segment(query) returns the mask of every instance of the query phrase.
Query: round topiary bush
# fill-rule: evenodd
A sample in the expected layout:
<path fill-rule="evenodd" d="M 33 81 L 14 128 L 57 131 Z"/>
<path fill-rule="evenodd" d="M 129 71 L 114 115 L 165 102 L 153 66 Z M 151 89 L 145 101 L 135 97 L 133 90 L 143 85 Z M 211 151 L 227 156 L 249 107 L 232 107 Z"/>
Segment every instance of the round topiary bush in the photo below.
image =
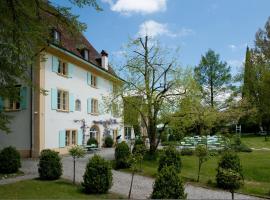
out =
<path fill-rule="evenodd" d="M 183 155 L 192 156 L 194 154 L 194 150 L 189 148 L 185 148 L 181 150 L 181 155 L 182 155 L 185 156 Z"/>
<path fill-rule="evenodd" d="M 131 155 L 129 147 L 125 142 L 122 142 L 118 144 L 117 145 L 115 149 L 115 165 L 116 169 L 126 168 L 130 167 L 129 159 L 130 157 L 130 153 Z"/>
<path fill-rule="evenodd" d="M 159 160 L 159 164 L 158 171 L 161 171 L 163 167 L 168 166 L 174 166 L 177 172 L 180 172 L 182 166 L 180 153 L 177 151 L 175 147 L 171 146 L 167 147 L 166 147 L 162 153 Z"/>
<path fill-rule="evenodd" d="M 180 176 L 176 170 L 175 167 L 171 166 L 166 166 L 162 168 L 162 169 L 158 174 L 153 187 L 153 191 L 151 197 L 153 199 L 186 199 L 186 195 L 184 191 L 184 187 L 181 179 Z"/>
<path fill-rule="evenodd" d="M 111 136 L 107 136 L 106 138 L 105 136 L 105 142 L 104 140 L 105 146 L 105 147 L 109 147 L 108 148 L 112 147 L 114 142 L 113 141 L 112 137 Z"/>
<path fill-rule="evenodd" d="M 86 170 L 83 177 L 83 181 L 82 185 L 86 193 L 96 194 L 107 193 L 110 188 L 111 188 L 112 184 L 112 173 L 110 163 L 104 159 L 97 155 L 94 155 L 89 161 L 86 167 Z"/>
<path fill-rule="evenodd" d="M 19 169 L 21 166 L 20 155 L 18 151 L 13 147 L 10 146 L 3 149 L 0 153 L 0 173 L 5 174 L 16 173 Z"/>
<path fill-rule="evenodd" d="M 143 144 L 139 144 L 135 145 L 132 151 L 133 154 L 135 154 L 139 155 L 144 156 L 147 150 L 146 146 Z"/>
<path fill-rule="evenodd" d="M 61 159 L 58 152 L 53 151 L 53 150 L 46 149 L 42 151 L 39 158 L 38 170 L 40 179 L 45 180 L 55 180 L 59 178 L 62 174 L 62 166 Z"/>
<path fill-rule="evenodd" d="M 98 146 L 98 143 L 96 139 L 94 138 L 89 138 L 87 142 L 87 146 L 88 145 L 96 144 L 94 145 Z"/>

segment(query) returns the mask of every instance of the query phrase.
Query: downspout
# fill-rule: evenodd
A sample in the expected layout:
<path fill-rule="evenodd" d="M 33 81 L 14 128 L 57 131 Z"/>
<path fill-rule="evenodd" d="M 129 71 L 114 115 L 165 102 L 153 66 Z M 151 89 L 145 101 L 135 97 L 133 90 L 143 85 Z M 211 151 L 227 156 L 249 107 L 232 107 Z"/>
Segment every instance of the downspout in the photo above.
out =
<path fill-rule="evenodd" d="M 33 119 L 34 115 L 33 110 L 33 88 L 31 85 L 30 91 L 30 116 L 31 114 L 30 119 L 30 130 L 31 128 L 30 133 L 30 158 L 32 158 L 33 144 L 32 145 L 33 139 Z M 30 74 L 31 78 L 31 84 L 33 83 L 33 67 L 31 64 L 31 70 Z"/>

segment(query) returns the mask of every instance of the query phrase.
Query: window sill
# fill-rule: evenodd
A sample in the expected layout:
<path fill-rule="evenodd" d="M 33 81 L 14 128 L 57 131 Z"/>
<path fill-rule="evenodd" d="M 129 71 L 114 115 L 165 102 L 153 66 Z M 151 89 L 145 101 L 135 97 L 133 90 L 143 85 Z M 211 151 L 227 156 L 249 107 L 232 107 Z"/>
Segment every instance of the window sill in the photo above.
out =
<path fill-rule="evenodd" d="M 56 74 L 60 76 L 65 78 L 69 78 L 68 75 L 66 75 L 56 72 Z"/>
<path fill-rule="evenodd" d="M 98 113 L 90 113 L 91 115 L 98 116 L 100 114 Z"/>
<path fill-rule="evenodd" d="M 4 112 L 17 112 L 21 111 L 21 109 L 4 109 Z"/>
<path fill-rule="evenodd" d="M 58 109 L 55 111 L 60 112 L 69 113 L 69 110 L 64 110 Z"/>
<path fill-rule="evenodd" d="M 98 87 L 96 86 L 89 85 L 93 88 L 96 89 L 98 89 Z"/>

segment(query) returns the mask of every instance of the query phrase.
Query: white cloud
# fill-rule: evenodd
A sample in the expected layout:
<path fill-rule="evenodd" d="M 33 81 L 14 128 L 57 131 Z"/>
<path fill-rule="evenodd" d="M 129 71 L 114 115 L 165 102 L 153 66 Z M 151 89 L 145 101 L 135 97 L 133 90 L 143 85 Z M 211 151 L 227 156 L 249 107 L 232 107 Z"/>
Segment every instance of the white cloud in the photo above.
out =
<path fill-rule="evenodd" d="M 228 49 L 229 48 L 233 51 L 245 49 L 248 45 L 247 43 L 243 43 L 245 44 L 241 44 L 237 45 L 233 44 L 228 45 Z"/>
<path fill-rule="evenodd" d="M 229 60 L 227 61 L 228 65 L 229 65 L 233 67 L 242 67 L 244 62 L 243 60 Z"/>
<path fill-rule="evenodd" d="M 236 46 L 232 44 L 228 45 L 228 46 L 232 51 L 236 49 Z"/>
<path fill-rule="evenodd" d="M 194 31 L 190 29 L 184 28 L 177 32 L 173 32 L 169 29 L 167 24 L 157 22 L 153 20 L 150 20 L 146 21 L 139 26 L 139 30 L 137 35 L 141 37 L 147 35 L 151 37 L 155 37 L 163 35 L 171 37 L 182 37 L 194 34 Z"/>
<path fill-rule="evenodd" d="M 129 15 L 133 13 L 148 14 L 154 13 L 156 12 L 165 11 L 167 6 L 167 0 L 115 0 L 101 0 L 105 3 L 106 3 L 110 4 L 111 10 L 122 14 Z"/>

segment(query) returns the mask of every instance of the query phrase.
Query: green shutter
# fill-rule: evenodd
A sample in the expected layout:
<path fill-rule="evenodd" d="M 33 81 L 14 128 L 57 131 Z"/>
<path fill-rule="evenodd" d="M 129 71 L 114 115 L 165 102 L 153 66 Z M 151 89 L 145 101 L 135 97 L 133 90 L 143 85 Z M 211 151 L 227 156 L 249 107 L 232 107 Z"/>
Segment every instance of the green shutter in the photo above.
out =
<path fill-rule="evenodd" d="M 2 97 L 0 97 L 0 113 L 3 109 L 4 103 Z"/>
<path fill-rule="evenodd" d="M 69 93 L 69 110 L 70 112 L 74 112 L 75 110 L 75 102 L 74 95 L 71 93 Z"/>
<path fill-rule="evenodd" d="M 91 86 L 91 73 L 87 72 L 87 84 Z"/>
<path fill-rule="evenodd" d="M 77 139 L 77 143 L 78 145 L 82 145 L 83 139 L 83 132 L 80 128 L 78 131 Z"/>
<path fill-rule="evenodd" d="M 52 110 L 56 110 L 57 108 L 57 89 L 53 88 L 51 90 L 51 108 Z"/>
<path fill-rule="evenodd" d="M 52 71 L 54 72 L 58 72 L 59 62 L 58 58 L 54 56 L 52 56 Z"/>
<path fill-rule="evenodd" d="M 20 108 L 23 110 L 27 109 L 27 87 L 21 87 L 20 90 Z"/>
<path fill-rule="evenodd" d="M 59 146 L 60 148 L 65 147 L 65 143 L 66 131 L 65 130 L 61 130 L 60 132 L 59 130 Z"/>
<path fill-rule="evenodd" d="M 87 113 L 91 113 L 91 98 L 88 98 L 87 101 Z"/>
<path fill-rule="evenodd" d="M 68 77 L 71 78 L 72 78 L 74 71 L 74 65 L 70 63 L 68 63 Z"/>

